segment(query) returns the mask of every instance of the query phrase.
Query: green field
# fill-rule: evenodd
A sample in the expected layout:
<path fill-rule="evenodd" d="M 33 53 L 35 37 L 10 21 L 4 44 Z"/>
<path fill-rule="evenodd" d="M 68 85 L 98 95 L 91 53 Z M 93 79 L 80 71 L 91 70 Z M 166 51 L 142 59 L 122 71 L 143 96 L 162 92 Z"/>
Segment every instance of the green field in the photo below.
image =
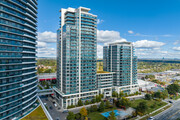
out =
<path fill-rule="evenodd" d="M 139 103 L 143 101 L 146 101 L 147 102 L 148 110 L 146 113 L 146 114 L 149 113 L 153 112 L 153 111 L 162 107 L 166 105 L 167 103 L 161 101 L 151 100 L 138 99 L 138 100 L 131 101 L 131 107 L 136 108 Z"/>
<path fill-rule="evenodd" d="M 39 106 L 39 107 L 35 109 L 35 110 L 25 117 L 20 120 L 48 120 L 48 119 L 45 114 L 41 106 Z"/>

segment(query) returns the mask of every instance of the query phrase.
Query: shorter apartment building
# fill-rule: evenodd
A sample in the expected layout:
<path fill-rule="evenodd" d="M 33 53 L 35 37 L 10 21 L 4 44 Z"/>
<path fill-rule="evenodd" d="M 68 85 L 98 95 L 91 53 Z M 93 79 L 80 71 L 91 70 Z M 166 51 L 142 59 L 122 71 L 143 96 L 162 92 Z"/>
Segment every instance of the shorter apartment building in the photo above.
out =
<path fill-rule="evenodd" d="M 99 94 L 103 94 L 104 96 L 104 98 L 111 97 L 112 95 L 112 90 L 113 86 L 112 88 L 113 84 L 113 72 L 99 71 L 97 71 L 97 76 L 96 74 L 97 82 L 97 87 L 99 91 Z"/>
<path fill-rule="evenodd" d="M 139 89 L 137 81 L 137 58 L 134 54 L 134 47 L 132 43 L 130 42 L 119 42 L 115 43 L 111 43 L 108 45 L 103 47 L 103 70 L 105 71 L 112 72 L 116 73 L 113 76 L 113 86 L 115 91 L 119 93 L 120 91 L 124 91 L 122 92 L 129 94 L 136 92 Z"/>

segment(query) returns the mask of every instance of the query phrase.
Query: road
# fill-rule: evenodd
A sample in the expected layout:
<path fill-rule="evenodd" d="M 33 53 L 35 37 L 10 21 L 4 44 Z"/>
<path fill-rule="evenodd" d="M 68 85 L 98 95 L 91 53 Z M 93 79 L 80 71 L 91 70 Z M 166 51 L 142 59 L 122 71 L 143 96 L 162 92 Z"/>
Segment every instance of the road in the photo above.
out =
<path fill-rule="evenodd" d="M 39 98 L 43 101 L 42 102 L 46 104 L 47 105 L 45 105 L 48 111 L 53 119 L 54 120 L 66 120 L 66 117 L 68 113 L 64 113 L 61 111 L 57 109 L 58 108 L 54 106 L 53 102 L 51 97 L 42 96 Z M 79 112 L 81 108 L 77 108 L 69 111 L 72 111 L 74 114 L 79 113 Z M 95 104 L 98 105 L 99 105 L 99 103 Z M 52 108 L 51 110 L 50 108 L 51 106 Z"/>
<path fill-rule="evenodd" d="M 65 120 L 65 118 L 67 115 L 67 113 L 63 113 L 57 110 L 58 109 L 54 106 L 53 102 L 52 102 L 50 97 L 42 96 L 40 97 L 43 103 L 46 103 L 46 105 L 45 105 L 48 111 L 53 119 L 54 120 Z M 49 108 L 52 107 L 52 109 Z"/>
<path fill-rule="evenodd" d="M 167 110 L 162 112 L 163 113 L 157 114 L 159 115 L 154 116 L 155 120 L 177 120 L 175 119 L 180 118 L 180 100 L 172 103 L 173 106 Z"/>

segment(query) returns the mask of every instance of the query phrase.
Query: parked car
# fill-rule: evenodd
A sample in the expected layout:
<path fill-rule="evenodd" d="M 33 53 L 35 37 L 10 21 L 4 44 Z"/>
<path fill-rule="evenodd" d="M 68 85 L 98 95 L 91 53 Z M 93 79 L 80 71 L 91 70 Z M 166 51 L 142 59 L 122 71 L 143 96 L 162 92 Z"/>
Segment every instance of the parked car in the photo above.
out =
<path fill-rule="evenodd" d="M 154 118 L 152 117 L 150 117 L 146 120 L 154 120 Z"/>
<path fill-rule="evenodd" d="M 52 110 L 54 108 L 51 106 L 48 108 Z"/>
<path fill-rule="evenodd" d="M 63 113 L 68 113 L 69 111 L 68 110 L 64 110 Z"/>
<path fill-rule="evenodd" d="M 59 116 L 58 118 L 57 116 L 56 120 L 60 120 Z"/>
<path fill-rule="evenodd" d="M 57 107 L 57 105 L 58 104 L 54 103 L 54 106 Z"/>
<path fill-rule="evenodd" d="M 169 101 L 169 103 L 174 103 L 171 101 Z"/>

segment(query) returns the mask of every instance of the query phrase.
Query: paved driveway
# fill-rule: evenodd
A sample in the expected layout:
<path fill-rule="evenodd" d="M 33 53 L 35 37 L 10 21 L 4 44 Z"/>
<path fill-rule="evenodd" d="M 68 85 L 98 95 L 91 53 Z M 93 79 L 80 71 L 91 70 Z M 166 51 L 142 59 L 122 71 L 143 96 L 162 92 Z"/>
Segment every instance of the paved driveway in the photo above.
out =
<path fill-rule="evenodd" d="M 40 97 L 43 103 L 46 103 L 46 108 L 48 108 L 48 111 L 53 119 L 54 120 L 59 120 L 57 119 L 61 120 L 65 120 L 66 117 L 68 113 L 63 113 L 57 110 L 57 107 L 55 107 L 50 97 L 42 96 Z M 52 109 L 49 108 L 52 107 Z"/>

